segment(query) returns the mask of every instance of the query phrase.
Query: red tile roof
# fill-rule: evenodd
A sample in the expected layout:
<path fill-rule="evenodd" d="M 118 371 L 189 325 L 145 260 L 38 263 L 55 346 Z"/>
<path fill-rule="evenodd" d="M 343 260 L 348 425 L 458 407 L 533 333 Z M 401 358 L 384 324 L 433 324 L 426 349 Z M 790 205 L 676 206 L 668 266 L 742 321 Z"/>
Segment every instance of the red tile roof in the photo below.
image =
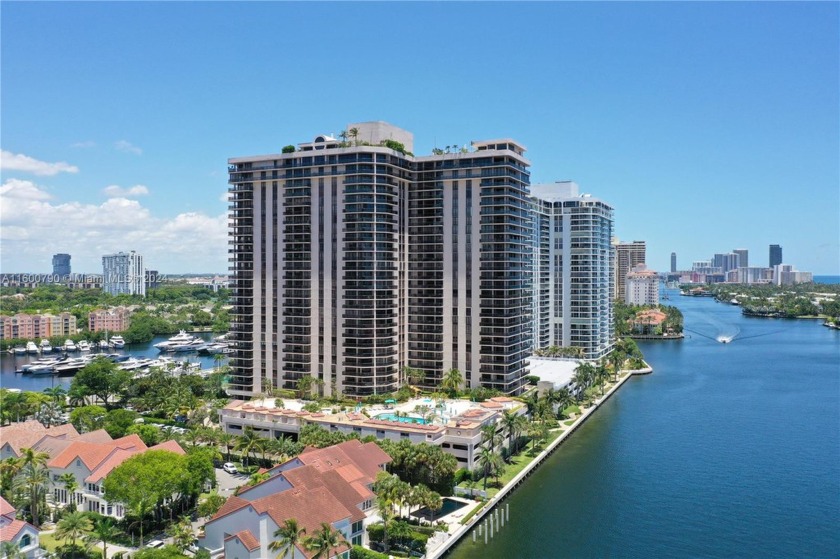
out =
<path fill-rule="evenodd" d="M 16 509 L 2 497 L 0 497 L 0 516 L 14 516 Z"/>
<path fill-rule="evenodd" d="M 15 455 L 19 457 L 21 448 L 30 448 L 34 446 L 42 439 L 47 436 L 71 439 L 79 438 L 79 434 L 72 424 L 68 424 L 52 427 L 48 429 L 36 420 L 29 420 L 0 427 L 0 441 L 3 444 L 8 443 Z"/>
<path fill-rule="evenodd" d="M 8 542 L 13 541 L 23 528 L 27 526 L 31 526 L 30 524 L 22 520 L 13 520 L 11 523 L 0 527 L 0 542 Z"/>
<path fill-rule="evenodd" d="M 176 454 L 185 455 L 186 453 L 176 440 L 169 440 L 149 448 L 149 450 L 165 450 L 176 453 Z"/>
<path fill-rule="evenodd" d="M 251 531 L 246 529 L 225 538 L 225 542 L 229 539 L 235 538 L 239 540 L 249 551 L 253 551 L 259 548 L 260 544 L 258 540 Z"/>

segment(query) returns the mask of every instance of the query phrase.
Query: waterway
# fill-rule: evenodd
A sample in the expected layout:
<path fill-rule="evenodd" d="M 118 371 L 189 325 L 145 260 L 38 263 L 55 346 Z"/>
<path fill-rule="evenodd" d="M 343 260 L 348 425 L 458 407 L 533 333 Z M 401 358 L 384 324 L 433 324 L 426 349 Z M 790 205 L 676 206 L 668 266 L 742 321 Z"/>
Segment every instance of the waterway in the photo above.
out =
<path fill-rule="evenodd" d="M 39 355 L 31 355 L 17 356 L 4 352 L 0 356 L 0 388 L 15 388 L 23 390 L 38 391 L 54 386 L 61 386 L 69 387 L 72 377 L 60 377 L 52 375 L 25 375 L 14 372 L 25 364 L 40 357 Z M 162 354 L 154 347 L 154 344 L 167 340 L 170 336 L 156 336 L 152 341 L 144 344 L 128 344 L 125 348 L 118 350 L 108 350 L 108 353 L 115 353 L 137 357 L 155 358 Z M 212 369 L 216 364 L 213 356 L 201 356 L 194 353 L 163 354 L 180 361 L 187 361 L 191 363 L 200 363 L 202 369 Z M 195 335 L 210 341 L 217 334 L 207 333 L 196 333 Z M 70 355 L 77 357 L 83 355 L 80 351 Z M 221 364 L 226 364 L 226 357 Z M 51 355 L 60 355 L 56 353 Z"/>
<path fill-rule="evenodd" d="M 683 341 L 643 342 L 639 344 L 655 373 L 630 379 L 509 498 L 510 520 L 488 545 L 468 534 L 448 556 L 454 559 L 623 557 L 722 557 L 839 557 L 840 545 L 840 332 L 820 326 L 821 321 L 743 318 L 739 307 L 718 303 L 709 298 L 681 297 L 671 290 L 669 303 L 679 306 L 691 331 Z M 718 343 L 716 338 L 734 336 L 729 344 Z"/>

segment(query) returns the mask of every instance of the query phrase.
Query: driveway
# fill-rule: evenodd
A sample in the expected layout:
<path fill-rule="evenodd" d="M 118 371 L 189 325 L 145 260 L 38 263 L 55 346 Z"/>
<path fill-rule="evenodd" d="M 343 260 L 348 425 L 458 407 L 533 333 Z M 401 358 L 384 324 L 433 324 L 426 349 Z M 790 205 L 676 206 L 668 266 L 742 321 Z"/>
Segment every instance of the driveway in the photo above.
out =
<path fill-rule="evenodd" d="M 245 484 L 248 478 L 242 474 L 230 474 L 219 468 L 215 468 L 218 493 L 223 496 L 227 497 L 233 494 L 233 491 L 238 487 Z"/>

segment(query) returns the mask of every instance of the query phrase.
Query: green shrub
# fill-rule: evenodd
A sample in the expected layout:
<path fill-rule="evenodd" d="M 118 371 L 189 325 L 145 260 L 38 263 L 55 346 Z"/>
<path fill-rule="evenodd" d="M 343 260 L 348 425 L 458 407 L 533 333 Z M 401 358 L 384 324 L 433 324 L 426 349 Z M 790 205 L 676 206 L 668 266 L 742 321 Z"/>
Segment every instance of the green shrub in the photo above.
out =
<path fill-rule="evenodd" d="M 454 477 L 454 484 L 458 485 L 466 480 L 472 480 L 472 474 L 469 469 L 464 468 L 460 468 L 455 472 Z"/>
<path fill-rule="evenodd" d="M 388 559 L 388 555 L 364 548 L 363 546 L 354 545 L 350 552 L 350 559 Z"/>
<path fill-rule="evenodd" d="M 464 517 L 460 522 L 462 525 L 466 523 L 486 505 L 483 501 L 477 505 L 467 514 Z"/>

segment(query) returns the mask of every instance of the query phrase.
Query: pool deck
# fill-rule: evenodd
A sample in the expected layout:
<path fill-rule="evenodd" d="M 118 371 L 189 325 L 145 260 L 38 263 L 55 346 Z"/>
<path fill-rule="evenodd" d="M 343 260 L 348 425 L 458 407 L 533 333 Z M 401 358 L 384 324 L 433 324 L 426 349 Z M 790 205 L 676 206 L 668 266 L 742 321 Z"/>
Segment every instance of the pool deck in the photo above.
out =
<path fill-rule="evenodd" d="M 438 559 L 448 552 L 458 541 L 472 530 L 520 484 L 581 425 L 630 378 L 636 375 L 644 375 L 652 373 L 653 369 L 649 366 L 642 369 L 626 371 L 606 393 L 595 401 L 593 405 L 585 409 L 572 425 L 567 428 L 541 452 L 518 474 L 493 497 L 488 500 L 483 508 L 471 518 L 467 524 L 462 525 L 458 523 L 454 527 L 450 524 L 449 536 L 433 549 L 427 551 L 426 559 Z M 457 510 L 449 516 L 453 517 L 459 513 L 467 514 L 472 508 Z M 459 519 L 464 515 L 458 515 Z"/>

